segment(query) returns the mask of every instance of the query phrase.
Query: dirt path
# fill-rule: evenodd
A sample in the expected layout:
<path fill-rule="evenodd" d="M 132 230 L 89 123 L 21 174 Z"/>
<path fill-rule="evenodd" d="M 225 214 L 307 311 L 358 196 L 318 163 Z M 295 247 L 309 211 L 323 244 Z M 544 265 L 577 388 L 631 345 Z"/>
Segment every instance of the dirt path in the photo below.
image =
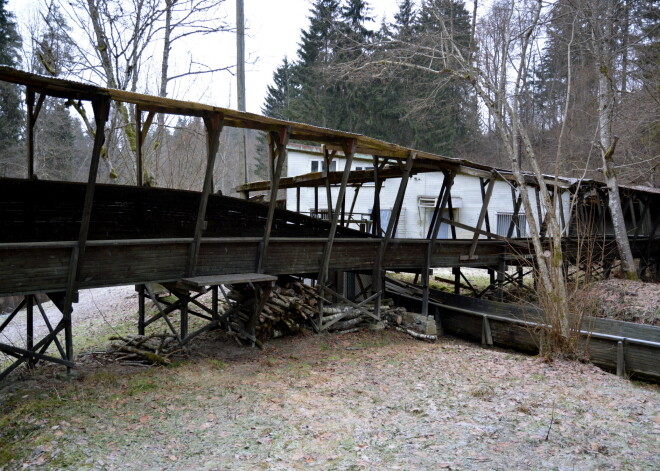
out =
<path fill-rule="evenodd" d="M 499 350 L 488 350 L 446 337 L 434 344 L 417 341 L 393 331 L 335 335 L 311 335 L 272 341 L 265 352 L 238 347 L 215 332 L 195 343 L 191 358 L 168 368 L 138 369 L 87 361 L 76 380 L 57 379 L 49 366 L 13 386 L 13 391 L 0 395 L 0 470 L 31 469 L 132 470 L 455 470 L 592 470 L 596 469 L 655 470 L 660 462 L 660 390 L 658 386 L 625 381 L 589 365 L 564 362 L 545 363 L 536 358 Z"/>

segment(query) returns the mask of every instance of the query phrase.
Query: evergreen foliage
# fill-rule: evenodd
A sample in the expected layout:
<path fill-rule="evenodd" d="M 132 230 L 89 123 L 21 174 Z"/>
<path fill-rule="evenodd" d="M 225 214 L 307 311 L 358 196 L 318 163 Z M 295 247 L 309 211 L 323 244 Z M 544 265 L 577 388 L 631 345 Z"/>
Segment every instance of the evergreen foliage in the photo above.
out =
<path fill-rule="evenodd" d="M 18 176 L 18 168 L 8 164 L 8 160 L 13 160 L 11 157 L 19 152 L 18 145 L 23 135 L 24 117 L 21 108 L 21 97 L 19 88 L 15 85 L 0 81 L 0 160 L 0 176 Z M 0 0 L 0 64 L 12 67 L 19 66 L 19 49 L 21 45 L 21 39 L 18 33 L 13 14 L 6 9 L 7 0 Z"/>
<path fill-rule="evenodd" d="M 285 59 L 275 72 L 262 110 L 266 115 L 359 133 L 432 152 L 451 154 L 456 146 L 469 140 L 477 130 L 477 104 L 465 85 L 448 82 L 441 87 L 422 72 L 411 69 L 378 75 L 359 80 L 352 80 L 351 73 L 342 73 L 342 67 L 364 54 L 378 55 L 387 51 L 391 44 L 403 41 L 414 41 L 438 29 L 434 15 L 441 14 L 450 17 L 454 28 L 464 37 L 466 48 L 470 30 L 470 17 L 462 2 L 455 0 L 426 0 L 417 12 L 413 0 L 401 0 L 392 24 L 383 23 L 379 30 L 372 29 L 371 9 L 366 0 L 317 0 L 311 7 L 309 27 L 301 32 L 301 40 L 297 60 L 292 63 Z"/>

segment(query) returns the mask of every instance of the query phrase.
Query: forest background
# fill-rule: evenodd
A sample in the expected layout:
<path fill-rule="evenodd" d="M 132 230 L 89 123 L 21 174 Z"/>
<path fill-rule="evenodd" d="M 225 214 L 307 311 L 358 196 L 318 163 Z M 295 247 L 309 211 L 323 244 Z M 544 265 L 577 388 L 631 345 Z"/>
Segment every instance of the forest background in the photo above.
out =
<path fill-rule="evenodd" d="M 392 21 L 374 22 L 367 0 L 316 0 L 309 3 L 309 24 L 301 33 L 297 56 L 284 58 L 275 72 L 262 109 L 265 115 L 368 135 L 409 147 L 504 168 L 512 167 L 497 130 L 496 112 L 475 91 L 471 82 L 446 72 L 448 51 L 442 47 L 447 32 L 479 70 L 496 78 L 507 70 L 500 51 L 518 37 L 511 33 L 512 18 L 522 18 L 538 1 L 493 1 L 480 6 L 478 15 L 472 14 L 475 3 L 452 0 L 401 0 Z M 660 183 L 659 70 L 658 3 L 639 0 L 609 0 L 599 2 L 561 0 L 544 4 L 533 34 L 523 87 L 515 92 L 520 120 L 524 123 L 543 172 L 556 173 L 558 145 L 564 151 L 559 170 L 563 176 L 602 179 L 597 135 L 599 127 L 599 64 L 589 22 L 589 4 L 598 8 L 611 3 L 611 9 L 600 8 L 610 32 L 611 69 L 606 70 L 614 96 L 612 131 L 618 139 L 614 161 L 620 182 L 658 187 Z M 206 0 L 72 0 L 43 0 L 38 16 L 22 38 L 6 0 L 0 0 L 0 63 L 46 75 L 89 81 L 103 86 L 145 92 L 146 72 L 157 70 L 157 95 L 168 96 L 179 75 L 199 75 L 232 70 L 233 64 L 213 68 L 197 61 L 191 51 L 189 67 L 175 74 L 170 68 L 170 52 L 181 40 L 234 31 L 218 9 L 221 2 Z M 85 107 L 70 101 L 47 99 L 37 123 L 37 177 L 70 180 L 83 180 L 94 128 L 87 120 Z M 160 117 L 145 142 L 145 181 L 154 185 L 198 190 L 203 173 L 205 141 L 202 123 L 194 119 Z M 25 176 L 25 154 L 25 98 L 21 89 L 4 83 L 0 87 L 0 176 Z M 113 106 L 101 180 L 135 183 L 135 121 L 132 108 Z M 242 144 L 243 132 L 226 129 L 214 186 L 229 195 L 241 181 L 266 178 L 264 137 L 255 132 L 247 132 L 248 176 L 237 170 L 237 148 Z M 515 93 L 508 85 L 508 77 L 499 77 L 508 94 Z M 528 169 L 524 151 L 521 156 L 522 169 Z"/>

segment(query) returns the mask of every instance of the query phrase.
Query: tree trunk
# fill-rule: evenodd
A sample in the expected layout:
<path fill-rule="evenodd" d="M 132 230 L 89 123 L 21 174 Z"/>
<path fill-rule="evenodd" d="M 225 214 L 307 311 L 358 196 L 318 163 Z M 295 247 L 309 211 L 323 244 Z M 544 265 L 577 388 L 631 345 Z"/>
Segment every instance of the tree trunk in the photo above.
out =
<path fill-rule="evenodd" d="M 599 110 L 599 138 L 603 164 L 602 168 L 608 190 L 608 203 L 618 250 L 622 265 L 624 276 L 629 279 L 638 279 L 627 233 L 621 205 L 619 190 L 613 163 L 613 157 L 617 142 L 617 138 L 612 135 L 614 104 L 613 63 L 612 59 L 613 53 L 611 45 L 613 14 L 614 10 L 613 1 L 609 0 L 603 18 L 600 11 L 593 11 L 592 23 L 594 43 L 593 48 L 598 54 L 599 89 L 598 94 Z"/>

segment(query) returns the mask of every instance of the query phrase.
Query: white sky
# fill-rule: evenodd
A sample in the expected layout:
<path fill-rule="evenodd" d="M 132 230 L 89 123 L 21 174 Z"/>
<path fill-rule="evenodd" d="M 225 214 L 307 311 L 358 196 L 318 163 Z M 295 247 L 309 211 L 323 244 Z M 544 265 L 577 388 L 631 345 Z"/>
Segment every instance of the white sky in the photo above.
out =
<path fill-rule="evenodd" d="M 251 64 L 246 65 L 246 79 L 247 111 L 261 114 L 261 107 L 274 71 L 286 54 L 291 59 L 295 59 L 301 30 L 307 28 L 311 0 L 244 0 L 246 24 L 246 58 Z M 205 102 L 219 106 L 236 108 L 236 91 L 235 78 L 226 72 L 212 75 L 199 75 L 194 80 L 187 82 L 182 81 L 173 83 L 169 95 L 173 98 Z M 205 61 L 219 65 L 234 64 L 236 55 L 235 35 L 226 33 L 222 38 L 216 38 L 217 43 L 209 44 L 206 39 L 201 37 L 189 43 L 186 47 L 199 49 Z M 9 0 L 7 7 L 16 15 L 19 26 L 23 29 L 39 4 L 41 0 Z M 390 22 L 396 9 L 397 0 L 370 0 L 376 28 L 385 15 Z M 228 22 L 234 23 L 236 0 L 225 0 L 224 8 L 226 12 Z M 174 66 L 187 63 L 186 52 L 181 50 L 174 53 Z"/>

